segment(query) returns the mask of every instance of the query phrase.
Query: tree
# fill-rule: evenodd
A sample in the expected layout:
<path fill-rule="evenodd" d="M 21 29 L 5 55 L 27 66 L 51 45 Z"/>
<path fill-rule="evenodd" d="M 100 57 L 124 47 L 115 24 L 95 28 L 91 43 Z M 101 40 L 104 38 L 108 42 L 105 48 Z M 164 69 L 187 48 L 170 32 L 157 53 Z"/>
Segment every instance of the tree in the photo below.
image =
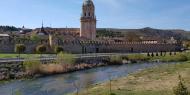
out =
<path fill-rule="evenodd" d="M 109 76 L 108 74 L 109 80 L 109 95 L 116 95 L 116 94 L 112 92 L 112 80 L 113 80 L 112 76 L 112 72 L 109 72 Z"/>
<path fill-rule="evenodd" d="M 24 44 L 16 44 L 15 47 L 15 52 L 19 54 L 19 58 L 20 58 L 20 54 L 24 52 L 26 49 L 26 48 Z"/>
<path fill-rule="evenodd" d="M 141 41 L 140 36 L 133 32 L 127 32 L 125 35 L 126 40 L 128 40 L 130 42 L 137 42 Z"/>
<path fill-rule="evenodd" d="M 40 65 L 40 61 L 38 60 L 33 60 L 30 58 L 26 58 L 28 59 L 25 59 L 24 63 L 23 61 L 23 66 L 26 72 L 30 75 L 35 75 L 33 74 L 39 73 Z"/>
<path fill-rule="evenodd" d="M 72 54 L 64 53 L 62 52 L 58 54 L 56 61 L 58 64 L 74 64 L 76 60 L 76 56 Z"/>
<path fill-rule="evenodd" d="M 46 52 L 46 50 L 47 50 L 45 45 L 40 45 L 36 47 L 36 48 L 37 53 L 41 53 L 39 54 L 43 55 L 41 54 Z"/>
<path fill-rule="evenodd" d="M 156 52 L 156 56 L 159 56 L 158 52 Z"/>
<path fill-rule="evenodd" d="M 57 54 L 61 52 L 63 52 L 63 48 L 59 46 L 56 46 L 54 51 L 56 52 L 54 53 L 58 53 Z"/>
<path fill-rule="evenodd" d="M 151 57 L 154 57 L 154 53 L 152 51 Z"/>
<path fill-rule="evenodd" d="M 183 45 L 186 49 L 190 49 L 190 41 L 185 41 L 184 40 Z"/>
<path fill-rule="evenodd" d="M 2 32 L 6 31 L 4 32 L 13 31 L 19 31 L 19 29 L 13 26 L 0 26 L 0 33 L 2 30 Z"/>
<path fill-rule="evenodd" d="M 73 82 L 73 86 L 76 90 L 76 95 L 80 95 L 79 94 L 80 85 L 79 82 Z"/>
<path fill-rule="evenodd" d="M 172 53 L 172 52 L 170 52 L 169 54 L 171 57 Z"/>
<path fill-rule="evenodd" d="M 39 42 L 41 39 L 39 36 L 33 33 L 32 33 L 30 37 L 31 40 L 37 42 Z"/>
<path fill-rule="evenodd" d="M 123 58 L 122 60 L 122 56 L 111 56 L 110 59 L 110 64 L 112 65 L 113 64 L 117 65 L 118 64 L 122 64 Z"/>
<path fill-rule="evenodd" d="M 148 58 L 150 55 L 149 51 L 147 54 Z"/>
<path fill-rule="evenodd" d="M 161 56 L 163 56 L 163 52 L 161 50 L 160 55 Z"/>
<path fill-rule="evenodd" d="M 179 80 L 178 87 L 177 85 L 174 89 L 174 94 L 177 95 L 189 95 L 189 93 L 186 86 L 185 86 L 182 78 L 180 74 L 179 76 Z"/>

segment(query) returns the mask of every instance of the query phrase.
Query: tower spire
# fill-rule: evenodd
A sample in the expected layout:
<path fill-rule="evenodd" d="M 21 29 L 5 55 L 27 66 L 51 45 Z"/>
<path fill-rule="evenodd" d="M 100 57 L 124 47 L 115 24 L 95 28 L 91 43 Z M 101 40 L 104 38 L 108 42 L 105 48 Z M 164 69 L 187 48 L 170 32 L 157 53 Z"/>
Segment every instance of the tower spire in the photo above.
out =
<path fill-rule="evenodd" d="M 45 31 L 44 26 L 43 19 L 42 21 L 41 32 L 44 32 Z"/>
<path fill-rule="evenodd" d="M 82 8 L 81 22 L 80 35 L 82 37 L 93 40 L 96 38 L 96 20 L 95 11 L 95 7 L 92 0 L 84 0 Z"/>
<path fill-rule="evenodd" d="M 42 21 L 42 29 L 44 27 L 43 20 Z"/>

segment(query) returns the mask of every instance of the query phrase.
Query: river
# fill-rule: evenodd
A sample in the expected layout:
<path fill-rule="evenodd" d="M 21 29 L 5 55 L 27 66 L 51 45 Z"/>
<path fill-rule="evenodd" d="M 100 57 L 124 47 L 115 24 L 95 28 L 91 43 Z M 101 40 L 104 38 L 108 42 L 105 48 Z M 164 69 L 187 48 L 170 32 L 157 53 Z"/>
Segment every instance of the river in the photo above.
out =
<path fill-rule="evenodd" d="M 157 66 L 161 64 L 167 64 L 165 63 L 141 63 L 137 64 L 130 64 L 117 66 L 113 66 L 101 67 L 87 70 L 83 71 L 79 71 L 71 73 L 66 74 L 62 74 L 45 77 L 31 80 L 26 80 L 20 81 L 18 80 L 3 84 L 0 84 L 0 95 L 15 95 L 15 92 L 19 92 L 18 91 L 22 93 L 22 95 L 64 95 L 68 93 L 72 93 L 72 92 L 76 91 L 76 87 L 72 85 L 74 85 L 74 84 L 82 90 L 83 89 L 90 86 L 90 85 L 104 82 L 109 80 L 109 78 L 114 78 L 112 79 L 119 78 L 125 76 L 129 75 L 128 74 L 136 72 L 144 69 L 153 67 Z"/>

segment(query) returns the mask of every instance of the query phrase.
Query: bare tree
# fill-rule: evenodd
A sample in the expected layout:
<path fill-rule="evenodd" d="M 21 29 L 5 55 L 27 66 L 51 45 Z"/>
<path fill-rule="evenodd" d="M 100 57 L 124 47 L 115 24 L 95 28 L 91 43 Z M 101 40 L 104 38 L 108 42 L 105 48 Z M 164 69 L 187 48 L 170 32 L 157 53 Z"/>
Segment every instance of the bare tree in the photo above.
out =
<path fill-rule="evenodd" d="M 26 49 L 26 48 L 24 44 L 16 44 L 15 47 L 15 52 L 19 54 L 19 58 L 20 58 L 20 54 L 24 52 Z"/>
<path fill-rule="evenodd" d="M 112 72 L 109 72 L 108 76 L 109 78 L 109 95 L 113 94 L 112 93 L 112 78 L 113 80 L 112 76 Z"/>
<path fill-rule="evenodd" d="M 73 81 L 73 86 L 76 90 L 76 95 L 79 95 L 80 84 L 79 83 L 75 81 L 74 83 Z"/>

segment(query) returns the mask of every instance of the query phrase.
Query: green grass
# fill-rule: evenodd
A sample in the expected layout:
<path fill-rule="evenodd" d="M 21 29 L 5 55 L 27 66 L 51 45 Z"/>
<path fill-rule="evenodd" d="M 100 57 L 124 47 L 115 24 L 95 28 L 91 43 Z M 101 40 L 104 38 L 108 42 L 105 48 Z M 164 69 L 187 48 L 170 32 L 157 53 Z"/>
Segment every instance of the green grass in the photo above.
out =
<path fill-rule="evenodd" d="M 153 57 L 149 56 L 146 55 L 148 54 L 130 54 L 124 58 L 130 60 L 134 61 L 132 60 L 141 61 L 154 61 L 158 60 L 162 62 L 183 62 L 189 60 L 190 60 L 190 52 L 182 52 L 178 53 L 180 52 L 176 53 L 176 55 L 173 54 L 171 55 L 170 56 L 168 52 L 164 57 L 164 55 L 162 56 L 156 56 L 155 52 Z"/>
<path fill-rule="evenodd" d="M 145 54 L 129 54 L 127 57 L 128 60 L 134 60 L 145 61 L 150 60 L 151 57 L 149 57 Z"/>
<path fill-rule="evenodd" d="M 40 54 L 21 54 L 21 58 L 37 58 L 41 56 Z M 17 54 L 0 54 L 0 58 L 18 58 L 19 55 Z M 54 54 L 43 54 L 43 56 L 52 56 Z"/>
<path fill-rule="evenodd" d="M 183 80 L 184 79 L 186 87 L 189 87 L 188 89 L 190 90 L 190 75 L 189 77 L 190 71 L 190 62 L 185 62 L 182 64 L 177 64 L 161 65 L 161 66 L 148 69 L 132 74 L 131 74 L 127 77 L 120 78 L 112 81 L 112 92 L 116 94 L 117 95 L 173 95 L 173 87 L 175 87 L 178 83 L 178 74 L 182 75 Z M 95 85 L 90 88 L 88 88 L 88 90 L 81 91 L 79 95 L 109 95 L 109 82 L 108 82 L 100 84 L 96 85 Z M 69 95 L 73 95 L 75 94 L 71 94 Z"/>
<path fill-rule="evenodd" d="M 175 55 L 171 55 L 167 54 L 166 56 L 155 56 L 150 58 L 150 60 L 157 60 L 158 59 L 163 62 L 181 62 L 185 61 L 190 60 L 190 53 L 178 53 Z"/>

